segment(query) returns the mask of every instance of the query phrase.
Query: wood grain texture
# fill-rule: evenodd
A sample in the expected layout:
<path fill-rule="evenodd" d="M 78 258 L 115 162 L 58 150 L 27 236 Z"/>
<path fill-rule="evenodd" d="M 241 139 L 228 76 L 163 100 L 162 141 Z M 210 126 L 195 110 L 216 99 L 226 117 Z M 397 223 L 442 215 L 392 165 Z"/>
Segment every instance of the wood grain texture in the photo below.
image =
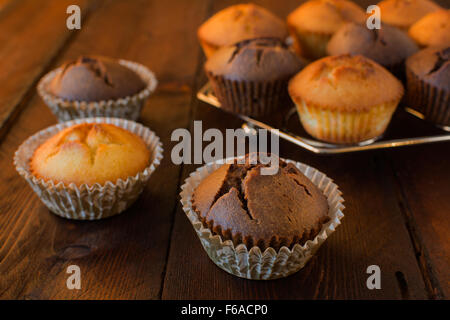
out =
<path fill-rule="evenodd" d="M 449 167 L 450 149 L 448 143 L 424 146 L 420 148 L 412 148 L 397 150 L 389 155 L 398 184 L 398 197 L 407 221 L 409 230 L 417 253 L 417 258 L 423 270 L 427 284 L 433 298 L 448 298 L 450 294 L 450 237 L 448 233 L 450 226 L 450 220 L 448 216 L 450 212 L 450 171 Z"/>
<path fill-rule="evenodd" d="M 143 111 L 141 122 L 159 134 L 165 148 L 165 158 L 140 198 L 125 214 L 99 222 L 78 222 L 65 220 L 50 214 L 22 179 L 15 173 L 11 162 L 13 153 L 21 142 L 35 132 L 56 122 L 54 118 L 38 96 L 34 95 L 0 146 L 0 163 L 4 170 L 0 173 L 4 188 L 0 194 L 2 232 L 0 236 L 0 298 L 50 299 L 83 298 L 96 299 L 154 299 L 159 297 L 174 209 L 177 201 L 179 172 L 180 168 L 170 163 L 170 134 L 173 129 L 187 126 L 191 93 L 188 86 L 194 77 L 199 49 L 190 45 L 195 42 L 195 26 L 202 18 L 198 13 L 206 10 L 206 2 L 198 1 L 195 5 L 182 1 L 175 2 L 173 9 L 160 1 L 106 1 L 95 12 L 79 34 L 52 67 L 67 59 L 83 54 L 100 54 L 134 60 L 149 66 L 155 72 L 161 83 L 157 92 L 149 100 Z M 82 289 L 71 291 L 66 288 L 66 267 L 72 264 L 80 266 L 82 273 Z M 167 19 L 174 21 L 185 21 L 189 27 L 175 24 L 164 29 L 158 28 Z M 184 59 L 179 59 L 180 52 L 184 52 Z"/>
<path fill-rule="evenodd" d="M 93 7 L 93 2 L 86 0 L 71 1 L 67 0 L 59 1 L 42 1 L 24 0 L 11 3 L 3 1 L 3 6 L 0 10 L 0 40 L 2 44 L 0 48 L 0 58 L 2 70 L 0 74 L 0 128 L 0 136 L 6 132 L 8 125 L 19 111 L 21 106 L 20 102 L 24 100 L 26 94 L 36 83 L 39 77 L 57 53 L 76 32 L 68 30 L 66 26 L 66 7 L 72 4 L 77 4 L 82 8 L 83 20 Z"/>

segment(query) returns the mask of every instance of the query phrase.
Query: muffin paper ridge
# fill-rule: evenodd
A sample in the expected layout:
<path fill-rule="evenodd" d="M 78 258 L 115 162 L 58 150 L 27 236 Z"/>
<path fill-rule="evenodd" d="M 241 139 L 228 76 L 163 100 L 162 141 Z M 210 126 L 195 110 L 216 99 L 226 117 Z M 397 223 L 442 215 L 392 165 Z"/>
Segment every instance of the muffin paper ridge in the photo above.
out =
<path fill-rule="evenodd" d="M 287 89 L 288 78 L 282 79 L 264 81 L 238 80 L 230 80 L 220 75 L 216 75 L 211 72 L 206 72 L 212 86 L 213 90 L 221 104 L 223 109 L 250 116 L 266 116 L 271 114 L 280 109 L 286 109 L 286 105 L 290 103 L 289 95 Z M 256 96 L 259 99 L 255 100 Z"/>
<path fill-rule="evenodd" d="M 344 208 L 342 194 L 339 190 L 337 185 L 323 173 L 302 163 L 289 160 L 282 160 L 293 164 L 315 184 L 326 196 L 329 206 L 329 213 L 330 221 L 324 224 L 316 237 L 312 240 L 307 240 L 304 245 L 296 244 L 290 249 L 284 246 L 277 251 L 270 246 L 262 252 L 256 245 L 249 249 L 246 245 L 241 243 L 235 247 L 231 240 L 223 240 L 220 235 L 214 235 L 210 229 L 205 227 L 192 207 L 192 195 L 195 189 L 203 179 L 226 162 L 232 160 L 229 158 L 206 164 L 190 174 L 181 188 L 181 201 L 184 212 L 194 228 L 204 248 L 211 260 L 222 269 L 236 276 L 250 279 L 265 280 L 285 277 L 296 272 L 302 268 L 313 255 L 324 241 L 334 232 L 344 215 L 342 211 Z"/>
<path fill-rule="evenodd" d="M 102 117 L 122 118 L 132 120 L 137 120 L 144 105 L 146 100 L 156 89 L 158 82 L 153 72 L 143 65 L 135 62 L 119 59 L 119 63 L 137 73 L 146 84 L 146 88 L 135 94 L 124 98 L 96 101 L 89 102 L 83 101 L 70 101 L 55 96 L 46 89 L 51 80 L 63 69 L 58 68 L 51 71 L 42 77 L 37 86 L 37 91 L 46 104 L 57 118 L 59 122 L 67 121 L 81 118 Z"/>
<path fill-rule="evenodd" d="M 407 84 L 406 99 L 406 105 L 417 111 L 423 115 L 424 119 L 436 125 L 445 126 L 450 126 L 450 101 L 450 92 L 436 87 L 422 80 L 410 70 L 408 68 L 406 71 Z"/>
<path fill-rule="evenodd" d="M 61 123 L 47 128 L 36 133 L 23 142 L 14 154 L 14 165 L 19 174 L 26 180 L 45 205 L 55 214 L 69 219 L 86 220 L 94 220 L 109 217 L 120 213 L 129 207 L 139 196 L 153 172 L 160 163 L 163 157 L 163 148 L 159 138 L 154 132 L 142 125 L 133 121 L 117 118 L 85 118 Z M 106 123 L 113 124 L 129 131 L 141 137 L 151 152 L 151 159 L 148 166 L 134 176 L 130 176 L 125 180 L 119 179 L 115 182 L 108 181 L 102 185 L 97 183 L 91 186 L 84 184 L 77 186 L 72 183 L 68 185 L 50 180 L 35 177 L 29 167 L 29 161 L 37 147 L 53 135 L 70 126 L 82 123 Z"/>

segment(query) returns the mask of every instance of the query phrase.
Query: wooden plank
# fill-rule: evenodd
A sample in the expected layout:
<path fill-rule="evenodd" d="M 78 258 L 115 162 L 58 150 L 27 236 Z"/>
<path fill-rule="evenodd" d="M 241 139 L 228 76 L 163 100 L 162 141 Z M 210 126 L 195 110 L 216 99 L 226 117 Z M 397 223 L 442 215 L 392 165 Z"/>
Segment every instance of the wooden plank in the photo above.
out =
<path fill-rule="evenodd" d="M 450 150 L 448 142 L 439 144 L 403 149 L 392 152 L 390 156 L 397 179 L 400 204 L 407 220 L 410 233 L 417 252 L 417 256 L 426 279 L 427 285 L 434 298 L 448 298 L 450 294 L 450 238 L 448 234 L 450 223 L 448 216 L 450 212 L 450 161 Z"/>
<path fill-rule="evenodd" d="M 342 224 L 304 269 L 289 278 L 272 281 L 248 281 L 227 274 L 212 263 L 203 250 L 187 218 L 179 207 L 176 215 L 162 299 L 345 299 L 414 299 L 427 297 L 424 283 L 396 196 L 394 179 L 390 167 L 385 163 L 384 152 L 373 152 L 335 156 L 331 157 L 314 155 L 285 142 L 281 142 L 280 153 L 284 157 L 304 162 L 317 168 L 333 178 L 343 191 L 346 202 L 345 217 Z M 204 131 L 211 126 L 220 129 L 239 127 L 240 121 L 203 103 L 198 103 L 194 108 L 193 120 L 203 120 Z M 380 266 L 382 274 L 382 290 L 369 290 L 366 286 L 367 275 L 366 268 L 374 264 Z M 281 16 L 285 15 L 298 5 L 298 1 L 280 1 L 276 3 L 265 1 L 257 1 Z M 196 166 L 185 166 L 183 173 L 184 180 Z M 216 11 L 229 5 L 232 1 L 220 3 L 212 9 Z"/>
<path fill-rule="evenodd" d="M 100 54 L 134 60 L 148 66 L 156 72 L 161 84 L 144 109 L 141 120 L 161 137 L 165 150 L 163 162 L 154 174 L 139 200 L 123 215 L 97 222 L 80 222 L 64 220 L 51 214 L 33 193 L 24 180 L 19 177 L 11 165 L 13 153 L 21 142 L 35 132 L 52 124 L 55 120 L 38 96 L 34 95 L 0 145 L 0 181 L 4 182 L 0 195 L 0 298 L 53 299 L 155 299 L 159 298 L 174 211 L 178 195 L 177 186 L 180 168 L 170 162 L 170 135 L 173 129 L 187 126 L 191 93 L 187 85 L 194 79 L 199 48 L 191 45 L 195 42 L 195 27 L 203 17 L 208 1 L 185 2 L 180 0 L 169 7 L 164 1 L 108 1 L 94 12 L 88 22 L 56 63 L 81 54 Z M 82 289 L 70 291 L 66 287 L 66 268 L 72 264 L 79 265 L 82 273 Z"/>
<path fill-rule="evenodd" d="M 399 203 L 407 221 L 407 226 L 415 248 L 417 257 L 422 270 L 427 288 L 431 293 L 431 298 L 446 299 L 450 296 L 450 238 L 447 233 L 450 228 L 450 221 L 448 217 L 450 210 L 450 161 L 450 150 L 448 142 L 411 148 L 399 149 L 391 152 L 389 156 L 397 182 Z M 450 2 L 443 0 L 436 2 L 446 8 L 450 8 Z"/>
<path fill-rule="evenodd" d="M 0 12 L 0 40 L 2 44 L 0 48 L 0 61 L 2 61 L 0 76 L 0 130 L 0 136 L 6 132 L 8 124 L 20 110 L 20 103 L 27 93 L 36 83 L 38 78 L 61 48 L 76 31 L 67 30 L 66 23 L 67 16 L 66 9 L 68 5 L 75 4 L 79 5 L 83 12 L 82 22 L 92 8 L 92 3 L 87 0 L 69 1 L 42 1 L 24 0 L 13 3 L 3 1 L 3 6 Z"/>

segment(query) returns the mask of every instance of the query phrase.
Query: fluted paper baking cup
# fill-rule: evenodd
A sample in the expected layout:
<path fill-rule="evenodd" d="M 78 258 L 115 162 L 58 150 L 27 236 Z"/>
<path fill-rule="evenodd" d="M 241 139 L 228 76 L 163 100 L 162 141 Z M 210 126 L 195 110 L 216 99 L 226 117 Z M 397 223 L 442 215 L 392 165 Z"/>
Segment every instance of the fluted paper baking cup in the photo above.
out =
<path fill-rule="evenodd" d="M 269 115 L 284 107 L 286 110 L 290 103 L 290 99 L 287 90 L 288 79 L 268 81 L 237 81 L 225 79 L 223 76 L 214 75 L 208 71 L 207 75 L 210 80 L 212 88 L 220 103 L 222 108 L 233 112 L 255 117 L 259 117 Z"/>
<path fill-rule="evenodd" d="M 418 78 L 414 73 L 407 69 L 407 83 L 406 100 L 407 106 L 419 112 L 423 117 L 426 120 L 440 126 L 450 126 L 450 92 L 435 87 Z"/>
<path fill-rule="evenodd" d="M 139 196 L 154 170 L 160 163 L 163 157 L 162 143 L 157 135 L 146 127 L 133 121 L 116 118 L 87 118 L 66 122 L 52 126 L 33 135 L 20 145 L 14 156 L 14 164 L 18 172 L 29 184 L 50 211 L 64 218 L 82 220 L 96 220 L 119 214 L 129 207 Z M 114 182 L 109 181 L 102 185 L 97 183 L 91 186 L 84 184 L 78 186 L 73 183 L 66 185 L 60 182 L 38 178 L 31 173 L 29 163 L 36 149 L 45 141 L 67 127 L 82 123 L 105 123 L 112 124 L 132 132 L 142 138 L 151 154 L 148 166 L 142 171 L 124 180 L 120 179 Z"/>
<path fill-rule="evenodd" d="M 397 100 L 374 106 L 367 111 L 350 111 L 330 110 L 326 108 L 307 103 L 302 99 L 296 102 L 296 108 L 301 122 L 305 130 L 312 136 L 320 140 L 332 143 L 341 144 L 352 144 L 372 142 L 382 136 L 389 124 L 400 98 Z"/>
<path fill-rule="evenodd" d="M 136 94 L 123 98 L 90 102 L 82 101 L 71 101 L 59 98 L 47 90 L 49 84 L 56 75 L 62 72 L 62 68 L 58 68 L 45 75 L 39 82 L 37 88 L 39 94 L 55 116 L 56 116 L 59 122 L 67 121 L 81 118 L 100 117 L 108 117 L 121 118 L 133 120 L 137 120 L 144 105 L 146 100 L 154 91 L 157 85 L 157 80 L 153 72 L 144 66 L 138 63 L 125 60 L 119 60 L 119 63 L 127 67 L 137 73 L 146 84 L 145 88 Z"/>
<path fill-rule="evenodd" d="M 192 194 L 202 180 L 225 163 L 231 163 L 233 159 L 229 158 L 207 164 L 192 172 L 185 182 L 180 193 L 183 209 L 196 232 L 203 247 L 212 261 L 222 269 L 236 276 L 249 279 L 260 280 L 276 279 L 288 276 L 302 269 L 323 243 L 335 230 L 343 217 L 344 201 L 336 184 L 324 174 L 317 170 L 302 163 L 289 160 L 283 160 L 293 164 L 323 192 L 328 200 L 330 221 L 324 224 L 320 232 L 313 240 L 308 240 L 304 245 L 296 244 L 291 249 L 284 246 L 277 251 L 272 246 L 263 251 L 257 246 L 249 248 L 244 244 L 234 245 L 231 240 L 223 240 L 221 236 L 214 233 L 201 222 L 197 214 L 192 207 Z"/>

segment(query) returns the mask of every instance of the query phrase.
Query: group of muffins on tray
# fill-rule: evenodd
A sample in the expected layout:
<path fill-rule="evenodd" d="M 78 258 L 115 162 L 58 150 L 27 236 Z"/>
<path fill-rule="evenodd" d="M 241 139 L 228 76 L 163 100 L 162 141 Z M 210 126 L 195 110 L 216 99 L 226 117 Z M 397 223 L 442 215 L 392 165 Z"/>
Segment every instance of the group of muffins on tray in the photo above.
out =
<path fill-rule="evenodd" d="M 406 59 L 407 77 L 407 95 L 428 119 L 442 125 L 449 125 L 449 69 L 448 12 L 428 0 L 384 0 L 379 4 L 387 19 L 381 30 L 369 30 L 364 26 L 365 16 L 364 10 L 348 0 L 310 0 L 288 15 L 287 24 L 264 8 L 251 4 L 236 5 L 220 11 L 199 27 L 198 36 L 207 58 L 205 70 L 213 89 L 224 109 L 257 117 L 278 112 L 294 101 L 303 125 L 313 137 L 335 143 L 355 143 L 375 138 L 383 133 L 404 92 L 402 83 L 391 72 L 402 80 Z M 61 123 L 36 133 L 20 146 L 14 157 L 16 168 L 51 211 L 66 218 L 88 220 L 104 218 L 120 213 L 130 206 L 142 191 L 151 174 L 162 159 L 162 146 L 157 135 L 136 121 L 145 102 L 158 84 L 153 73 L 144 66 L 133 62 L 89 55 L 67 63 L 43 77 L 38 86 L 38 92 Z M 187 178 L 180 195 L 183 208 L 209 257 L 221 268 L 237 276 L 252 279 L 272 279 L 286 276 L 301 269 L 320 246 L 340 223 L 343 216 L 343 199 L 337 185 L 323 173 L 302 163 L 280 159 L 277 174 L 265 175 L 261 171 L 268 166 L 261 161 L 262 154 L 250 154 L 243 157 L 219 160 L 199 168 Z M 406 21 L 399 12 L 403 10 L 409 13 Z M 294 40 L 291 45 L 287 44 L 289 32 Z M 436 28 L 426 33 L 429 24 Z"/>
<path fill-rule="evenodd" d="M 198 36 L 207 58 L 205 69 L 213 90 L 223 109 L 255 117 L 266 116 L 283 110 L 292 101 L 296 106 L 301 124 L 310 135 L 322 141 L 338 144 L 351 144 L 372 141 L 384 133 L 398 104 L 405 94 L 405 106 L 415 110 L 427 120 L 444 128 L 450 126 L 450 64 L 449 60 L 450 34 L 450 10 L 444 9 L 430 0 L 384 0 L 379 3 L 382 23 L 380 29 L 368 29 L 366 22 L 368 16 L 363 8 L 348 0 L 308 0 L 288 15 L 286 23 L 262 7 L 252 4 L 241 4 L 222 9 L 199 27 Z"/>

